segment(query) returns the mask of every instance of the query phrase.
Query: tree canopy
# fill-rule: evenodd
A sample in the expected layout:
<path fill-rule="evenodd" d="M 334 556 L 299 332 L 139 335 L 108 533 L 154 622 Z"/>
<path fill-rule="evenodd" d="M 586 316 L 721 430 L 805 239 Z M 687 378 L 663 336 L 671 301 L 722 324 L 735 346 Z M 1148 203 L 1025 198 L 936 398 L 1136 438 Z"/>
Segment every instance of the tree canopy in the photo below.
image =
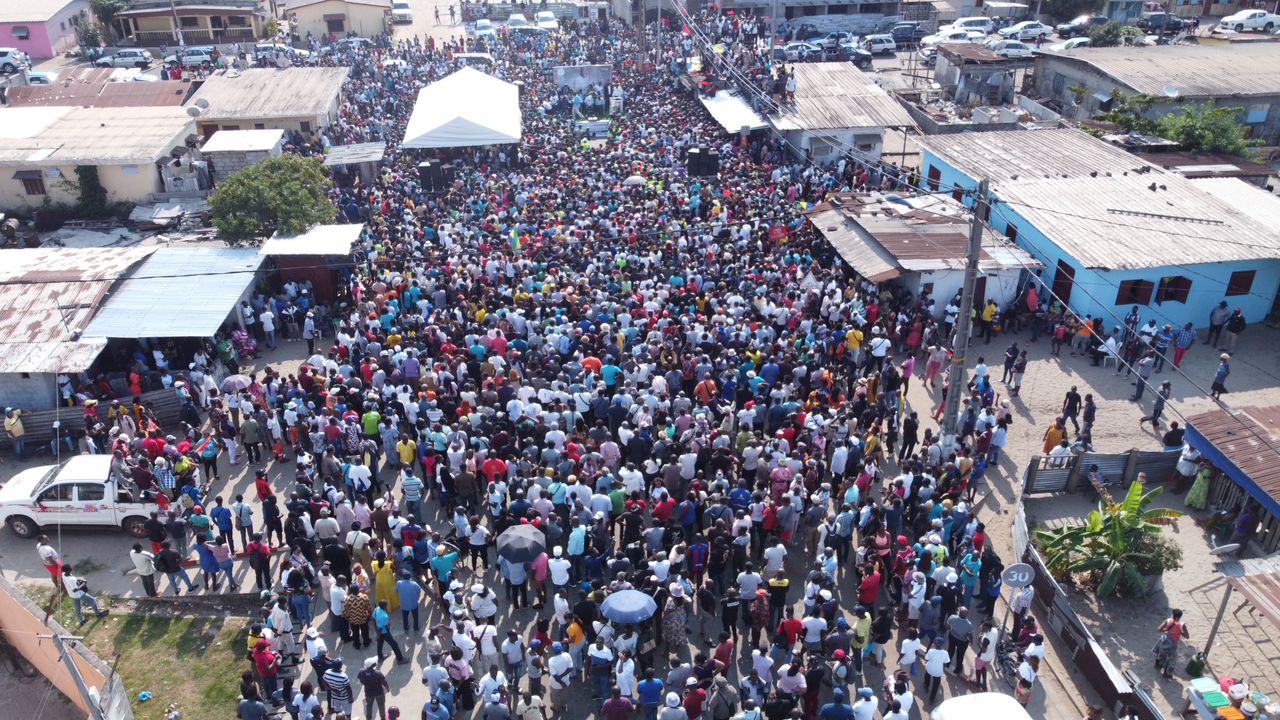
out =
<path fill-rule="evenodd" d="M 213 222 L 221 237 L 230 245 L 255 245 L 277 232 L 287 235 L 299 234 L 318 224 L 335 221 L 337 209 L 328 196 L 331 183 L 319 159 L 286 155 L 267 160 L 238 172 L 219 184 L 211 200 Z"/>
<path fill-rule="evenodd" d="M 1112 94 L 1112 107 L 1110 111 L 1096 115 L 1095 119 L 1116 124 L 1127 132 L 1159 136 L 1178 143 L 1182 150 L 1193 152 L 1208 152 L 1239 156 L 1248 155 L 1250 146 L 1258 144 L 1246 138 L 1245 127 L 1238 121 L 1242 108 L 1225 106 L 1220 107 L 1209 103 L 1189 103 L 1157 120 L 1151 120 L 1147 115 L 1159 98 L 1145 94 L 1128 94 L 1117 91 Z"/>
<path fill-rule="evenodd" d="M 1130 40 L 1145 36 L 1140 28 L 1112 21 L 1103 25 L 1091 27 L 1088 34 L 1090 47 L 1113 47 L 1127 44 Z"/>

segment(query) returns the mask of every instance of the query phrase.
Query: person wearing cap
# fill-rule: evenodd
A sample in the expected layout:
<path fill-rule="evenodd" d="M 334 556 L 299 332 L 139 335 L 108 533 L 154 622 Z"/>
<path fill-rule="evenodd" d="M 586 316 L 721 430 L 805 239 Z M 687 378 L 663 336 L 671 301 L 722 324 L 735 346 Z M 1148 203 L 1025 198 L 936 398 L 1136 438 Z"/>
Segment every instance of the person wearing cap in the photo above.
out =
<path fill-rule="evenodd" d="M 568 712 L 570 709 L 568 704 L 569 690 L 572 680 L 576 673 L 576 667 L 573 659 L 561 642 L 555 642 L 551 647 L 550 654 L 547 661 L 547 674 L 550 678 L 551 698 L 550 712 Z"/>
<path fill-rule="evenodd" d="M 925 678 L 925 692 L 928 697 L 928 701 L 931 705 L 936 701 L 937 695 L 941 687 L 941 682 L 950 656 L 944 648 L 944 642 L 942 637 L 936 637 L 932 642 L 930 647 L 924 654 Z"/>
<path fill-rule="evenodd" d="M 1166 404 L 1171 395 L 1171 382 L 1165 380 L 1156 391 L 1155 389 L 1153 405 L 1150 413 L 1140 419 L 1140 425 L 1149 421 L 1152 425 L 1153 429 L 1158 433 L 1160 429 L 1161 418 Z"/>
<path fill-rule="evenodd" d="M 680 695 L 676 691 L 667 692 L 663 706 L 657 715 L 657 720 L 690 720 L 687 712 L 682 704 Z"/>
<path fill-rule="evenodd" d="M 25 460 L 24 446 L 25 438 L 25 430 L 22 419 L 23 410 L 10 406 L 5 408 L 4 430 L 12 446 L 16 458 L 20 461 Z"/>
<path fill-rule="evenodd" d="M 853 720 L 854 712 L 846 701 L 847 694 L 844 687 L 836 686 L 832 692 L 832 701 L 822 706 L 817 714 L 820 720 Z M 864 703 L 859 696 L 858 704 Z"/>
<path fill-rule="evenodd" d="M 363 704 L 366 718 L 381 720 L 386 717 L 386 694 L 391 690 L 385 675 L 378 668 L 379 659 L 371 657 L 364 661 L 363 668 L 357 675 L 357 679 L 361 686 L 363 693 Z M 374 711 L 375 707 L 378 711 L 376 715 Z"/>
<path fill-rule="evenodd" d="M 1220 363 L 1216 371 L 1211 387 L 1211 397 L 1216 400 L 1220 399 L 1220 396 L 1228 391 L 1225 386 L 1225 382 L 1230 373 L 1230 356 L 1227 352 L 1220 353 Z"/>
<path fill-rule="evenodd" d="M 1234 354 L 1239 337 L 1243 333 L 1247 326 L 1242 309 L 1237 307 L 1227 320 L 1224 327 L 1226 331 L 1227 338 L 1226 347 L 1220 347 L 1219 350 Z"/>
<path fill-rule="evenodd" d="M 423 589 L 413 578 L 410 570 L 406 569 L 401 571 L 400 576 L 395 585 L 394 590 L 399 600 L 399 605 L 402 618 L 402 627 L 407 637 L 409 632 L 409 621 L 411 616 L 413 621 L 413 632 L 416 634 L 420 632 L 420 625 L 419 618 Z"/>

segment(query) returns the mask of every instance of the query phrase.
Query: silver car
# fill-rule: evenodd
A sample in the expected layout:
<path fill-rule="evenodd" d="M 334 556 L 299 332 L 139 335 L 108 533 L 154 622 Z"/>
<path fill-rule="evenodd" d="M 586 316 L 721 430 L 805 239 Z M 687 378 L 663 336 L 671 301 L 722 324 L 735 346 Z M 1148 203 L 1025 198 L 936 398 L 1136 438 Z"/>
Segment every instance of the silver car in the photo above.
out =
<path fill-rule="evenodd" d="M 102 67 L 146 68 L 153 64 L 154 58 L 147 49 L 122 49 L 111 55 L 102 57 L 95 61 L 95 65 Z"/>

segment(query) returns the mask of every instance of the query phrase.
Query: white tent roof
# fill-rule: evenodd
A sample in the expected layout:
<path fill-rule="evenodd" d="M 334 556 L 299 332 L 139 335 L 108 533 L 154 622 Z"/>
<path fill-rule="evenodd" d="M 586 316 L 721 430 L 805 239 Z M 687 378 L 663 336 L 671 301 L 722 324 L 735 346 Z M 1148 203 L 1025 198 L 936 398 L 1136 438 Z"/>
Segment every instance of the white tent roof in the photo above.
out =
<path fill-rule="evenodd" d="M 402 148 L 442 148 L 517 143 L 521 139 L 522 117 L 518 101 L 518 90 L 515 85 L 495 78 L 471 67 L 465 67 L 421 90 L 407 126 Z"/>
<path fill-rule="evenodd" d="M 350 255 L 353 244 L 358 240 L 363 229 L 363 224 L 348 224 L 318 225 L 298 236 L 288 236 L 274 235 L 260 248 L 259 253 L 264 256 L 281 255 L 314 256 L 337 255 Z"/>
<path fill-rule="evenodd" d="M 738 133 L 744 126 L 753 131 L 767 127 L 766 121 L 741 98 L 737 95 L 728 91 L 722 91 L 711 97 L 699 94 L 699 100 L 712 116 L 727 132 Z"/>

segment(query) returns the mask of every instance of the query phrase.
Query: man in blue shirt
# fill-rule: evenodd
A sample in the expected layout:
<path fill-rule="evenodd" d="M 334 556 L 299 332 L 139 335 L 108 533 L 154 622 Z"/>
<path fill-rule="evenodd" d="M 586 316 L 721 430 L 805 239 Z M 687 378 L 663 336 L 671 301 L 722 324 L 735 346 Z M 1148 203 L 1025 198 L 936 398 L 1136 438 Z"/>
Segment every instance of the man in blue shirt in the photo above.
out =
<path fill-rule="evenodd" d="M 412 614 L 413 620 L 413 629 L 415 633 L 420 631 L 419 615 L 422 592 L 422 587 L 412 579 L 410 570 L 402 570 L 401 579 L 395 584 L 395 591 L 399 597 L 404 631 L 407 635 L 409 631 L 409 619 Z"/>
<path fill-rule="evenodd" d="M 395 655 L 398 664 L 404 664 L 408 662 L 392 633 L 390 626 L 390 616 L 388 610 L 388 604 L 386 600 L 381 600 L 372 614 L 377 636 L 377 658 L 380 663 L 384 659 L 383 650 L 384 644 L 389 644 Z"/>
<path fill-rule="evenodd" d="M 656 720 L 658 709 L 663 697 L 665 687 L 662 681 L 654 677 L 654 671 L 651 667 L 644 670 L 643 678 L 637 685 L 637 692 L 643 711 L 644 720 Z"/>
<path fill-rule="evenodd" d="M 833 695 L 832 702 L 825 705 L 819 710 L 819 716 L 821 720 L 851 720 L 853 717 L 853 710 L 845 701 L 845 689 L 837 687 L 833 691 Z"/>

